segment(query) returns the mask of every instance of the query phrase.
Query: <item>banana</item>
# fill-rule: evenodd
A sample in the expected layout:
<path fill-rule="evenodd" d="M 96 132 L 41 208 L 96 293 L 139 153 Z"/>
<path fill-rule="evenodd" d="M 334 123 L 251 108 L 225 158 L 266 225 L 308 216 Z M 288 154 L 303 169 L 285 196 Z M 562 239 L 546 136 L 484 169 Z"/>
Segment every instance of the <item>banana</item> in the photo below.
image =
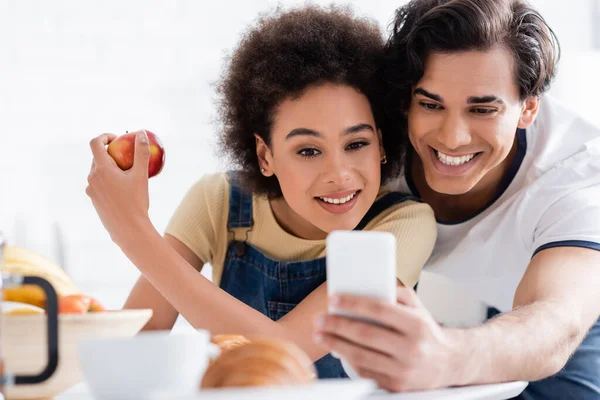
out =
<path fill-rule="evenodd" d="M 4 315 L 12 316 L 33 315 L 40 315 L 45 314 L 43 310 L 24 308 L 20 308 L 22 309 L 16 309 L 9 311 L 5 312 Z"/>
<path fill-rule="evenodd" d="M 2 266 L 2 272 L 6 272 L 12 274 L 26 275 L 42 277 L 50 282 L 59 296 L 77 294 L 80 292 L 67 274 L 57 265 L 46 259 L 26 249 L 10 246 L 6 246 L 4 250 L 4 263 Z M 31 285 L 25 285 L 15 288 L 2 288 L 3 300 L 19 302 L 30 304 L 44 308 L 45 306 L 45 294 L 39 287 Z"/>
<path fill-rule="evenodd" d="M 22 303 L 18 303 L 9 301 L 5 301 L 2 305 L 2 315 L 39 315 L 45 313 L 44 309 L 28 304 Z"/>

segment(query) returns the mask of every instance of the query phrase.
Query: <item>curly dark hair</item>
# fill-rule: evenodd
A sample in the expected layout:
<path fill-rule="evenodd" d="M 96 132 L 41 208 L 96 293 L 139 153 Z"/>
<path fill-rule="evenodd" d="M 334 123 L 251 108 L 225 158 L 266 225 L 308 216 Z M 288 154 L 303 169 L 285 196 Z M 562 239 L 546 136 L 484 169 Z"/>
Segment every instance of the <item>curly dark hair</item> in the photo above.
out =
<path fill-rule="evenodd" d="M 378 118 L 376 100 L 373 90 L 374 74 L 383 54 L 384 38 L 377 24 L 370 19 L 356 17 L 349 7 L 320 7 L 311 5 L 285 11 L 279 8 L 272 12 L 259 16 L 257 25 L 249 29 L 243 36 L 238 48 L 230 59 L 217 87 L 220 120 L 222 133 L 219 139 L 219 149 L 241 172 L 245 186 L 254 193 L 275 197 L 281 197 L 281 189 L 277 177 L 266 177 L 260 172 L 254 134 L 258 134 L 269 145 L 275 109 L 285 99 L 299 97 L 309 87 L 325 83 L 346 84 L 356 89 L 368 98 L 377 124 Z M 388 162 L 382 165 L 382 184 L 396 173 L 402 164 L 406 146 L 401 135 L 383 135 L 383 145 Z"/>
<path fill-rule="evenodd" d="M 404 113 L 410 105 L 412 88 L 423 76 L 427 57 L 433 52 L 452 53 L 467 51 L 486 51 L 502 45 L 511 52 L 515 61 L 514 79 L 520 90 L 521 101 L 531 96 L 539 96 L 548 90 L 556 72 L 556 68 L 560 55 L 560 45 L 557 37 L 541 15 L 524 0 L 412 0 L 397 10 L 390 35 L 386 45 L 384 60 L 378 73 L 383 117 L 382 128 L 392 132 L 403 133 L 406 122 Z"/>

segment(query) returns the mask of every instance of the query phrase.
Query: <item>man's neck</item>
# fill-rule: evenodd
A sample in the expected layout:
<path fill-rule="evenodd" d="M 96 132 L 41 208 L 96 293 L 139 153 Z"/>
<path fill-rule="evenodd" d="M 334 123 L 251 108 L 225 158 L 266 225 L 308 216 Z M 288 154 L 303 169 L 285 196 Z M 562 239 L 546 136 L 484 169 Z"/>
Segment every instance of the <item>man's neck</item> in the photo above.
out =
<path fill-rule="evenodd" d="M 433 208 L 437 221 L 444 223 L 451 223 L 463 221 L 471 218 L 477 214 L 497 196 L 498 191 L 504 179 L 510 172 L 510 167 L 517 151 L 517 138 L 508 156 L 499 166 L 488 172 L 478 184 L 468 192 L 460 195 L 451 195 L 435 192 L 426 182 L 422 164 L 420 157 L 413 151 L 410 162 L 411 166 L 412 180 L 422 199 Z"/>

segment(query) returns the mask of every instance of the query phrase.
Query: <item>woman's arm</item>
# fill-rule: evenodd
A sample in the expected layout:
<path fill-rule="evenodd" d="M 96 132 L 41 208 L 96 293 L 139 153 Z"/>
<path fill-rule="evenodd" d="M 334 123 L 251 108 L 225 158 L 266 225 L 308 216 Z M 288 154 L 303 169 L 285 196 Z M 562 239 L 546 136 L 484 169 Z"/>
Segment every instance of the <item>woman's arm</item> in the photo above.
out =
<path fill-rule="evenodd" d="M 178 311 L 195 329 L 206 329 L 214 333 L 234 333 L 250 336 L 264 335 L 274 337 L 281 337 L 297 342 L 315 360 L 326 354 L 326 350 L 315 351 L 315 346 L 311 339 L 298 341 L 297 337 L 310 338 L 312 331 L 312 321 L 302 320 L 302 335 L 285 328 L 285 323 L 279 324 L 226 293 L 207 279 L 185 258 L 185 249 L 182 256 L 179 245 L 172 246 L 153 226 L 148 215 L 149 202 L 148 187 L 148 165 L 150 154 L 148 139 L 142 131 L 136 139 L 134 165 L 129 171 L 122 171 L 108 154 L 105 148 L 116 136 L 107 134 L 101 135 L 89 142 L 94 158 L 86 190 L 104 226 L 114 243 L 118 245 L 144 276 L 143 281 L 137 284 L 128 306 L 145 306 L 146 301 L 158 312 L 149 327 L 172 327 Z M 310 303 L 320 306 L 326 304 L 326 292 L 322 292 L 322 300 Z"/>
<path fill-rule="evenodd" d="M 143 218 L 130 225 L 134 230 L 118 243 L 129 258 L 168 301 L 197 329 L 208 329 L 214 334 L 223 333 L 234 333 L 250 336 L 275 336 L 296 342 L 315 361 L 327 354 L 328 350 L 313 338 L 314 320 L 319 316 L 326 313 L 328 304 L 326 284 L 321 285 L 309 295 L 285 317 L 275 322 L 222 290 L 196 271 L 187 260 L 160 236 L 148 219 Z M 408 277 L 420 269 L 430 255 L 435 236 L 435 223 L 428 208 L 418 204 L 408 204 L 391 211 L 379 221 L 375 228 L 388 227 L 397 237 L 399 244 L 399 257 L 412 260 L 413 265 L 403 262 L 398 266 L 410 271 L 398 271 L 399 277 L 408 272 Z M 178 241 L 171 237 L 170 241 Z"/>
<path fill-rule="evenodd" d="M 88 179 L 89 186 L 86 190 L 104 226 L 113 240 L 141 272 L 147 282 L 138 284 L 141 289 L 133 290 L 142 294 L 133 298 L 141 298 L 144 292 L 149 293 L 148 283 L 157 291 L 148 297 L 157 309 L 154 326 L 172 326 L 177 314 L 165 304 L 170 304 L 197 329 L 206 329 L 214 333 L 234 333 L 250 336 L 267 336 L 284 338 L 295 342 L 315 361 L 328 353 L 326 348 L 316 343 L 313 337 L 313 322 L 316 315 L 327 312 L 327 293 L 325 284 L 318 288 L 285 317 L 275 322 L 222 290 L 199 273 L 191 261 L 156 230 L 148 217 L 148 176 L 147 167 L 150 154 L 147 139 L 142 135 L 137 137 L 134 166 L 128 171 L 121 171 L 106 151 L 105 146 L 115 137 L 102 134 L 90 143 L 94 156 L 94 163 Z M 394 224 L 391 230 L 400 242 L 405 243 L 400 249 L 399 257 L 406 252 L 419 252 L 419 264 L 409 266 L 412 271 L 419 271 L 431 250 L 423 251 L 413 243 L 423 241 L 424 223 L 415 215 L 409 219 L 400 212 L 396 214 L 389 213 L 382 220 L 381 225 Z M 129 305 L 135 306 L 137 301 L 130 300 Z"/>
<path fill-rule="evenodd" d="M 326 290 L 324 286 L 317 289 L 297 307 L 298 311 L 294 310 L 293 323 L 289 324 L 289 319 L 283 318 L 279 322 L 275 322 L 227 293 L 211 282 L 197 271 L 176 248 L 168 243 L 178 240 L 171 237 L 167 239 L 161 236 L 146 218 L 129 224 L 130 232 L 118 244 L 130 260 L 140 269 L 148 283 L 165 304 L 172 304 L 173 314 L 162 313 L 163 321 L 173 323 L 177 311 L 188 320 L 195 329 L 207 329 L 213 334 L 234 333 L 249 336 L 264 336 L 277 337 L 293 341 L 306 351 L 315 362 L 328 352 L 312 340 L 312 323 L 314 316 L 324 311 L 327 303 Z M 179 246 L 186 247 L 180 242 Z"/>
<path fill-rule="evenodd" d="M 142 330 L 168 330 L 172 329 L 178 317 L 179 313 L 142 274 L 132 289 L 123 307 L 125 309 L 152 309 L 153 313 L 152 317 Z M 164 240 L 183 257 L 191 266 L 200 272 L 205 263 L 192 251 L 186 246 L 178 240 L 166 234 Z"/>

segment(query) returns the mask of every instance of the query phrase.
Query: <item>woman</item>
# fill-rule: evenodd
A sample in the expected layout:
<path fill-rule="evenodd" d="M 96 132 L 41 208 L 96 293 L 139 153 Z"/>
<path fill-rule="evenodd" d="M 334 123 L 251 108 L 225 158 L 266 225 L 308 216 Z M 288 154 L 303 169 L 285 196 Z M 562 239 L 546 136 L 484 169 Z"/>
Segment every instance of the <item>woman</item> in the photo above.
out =
<path fill-rule="evenodd" d="M 219 134 L 222 151 L 240 168 L 236 173 L 204 175 L 188 192 L 172 218 L 162 238 L 148 219 L 147 139 L 142 136 L 136 146 L 136 161 L 131 171 L 120 171 L 104 149 L 114 137 L 103 135 L 91 141 L 95 165 L 90 173 L 88 193 L 110 235 L 142 273 L 126 303 L 125 308 L 152 308 L 155 313 L 145 329 L 170 329 L 180 312 L 196 329 L 207 329 L 214 333 L 278 336 L 296 342 L 316 363 L 320 378 L 346 377 L 339 361 L 331 357 L 312 337 L 312 318 L 327 309 L 324 256 L 326 235 L 331 231 L 361 229 L 392 232 L 397 240 L 397 283 L 413 287 L 436 239 L 435 219 L 430 207 L 403 195 L 381 191 L 381 185 L 400 168 L 405 148 L 399 134 L 383 138 L 375 117 L 371 83 L 378 60 L 383 50 L 383 39 L 375 23 L 355 16 L 342 7 L 325 9 L 312 6 L 263 16 L 241 41 L 220 84 L 222 130 Z M 213 266 L 213 283 L 198 273 L 206 262 Z"/>

